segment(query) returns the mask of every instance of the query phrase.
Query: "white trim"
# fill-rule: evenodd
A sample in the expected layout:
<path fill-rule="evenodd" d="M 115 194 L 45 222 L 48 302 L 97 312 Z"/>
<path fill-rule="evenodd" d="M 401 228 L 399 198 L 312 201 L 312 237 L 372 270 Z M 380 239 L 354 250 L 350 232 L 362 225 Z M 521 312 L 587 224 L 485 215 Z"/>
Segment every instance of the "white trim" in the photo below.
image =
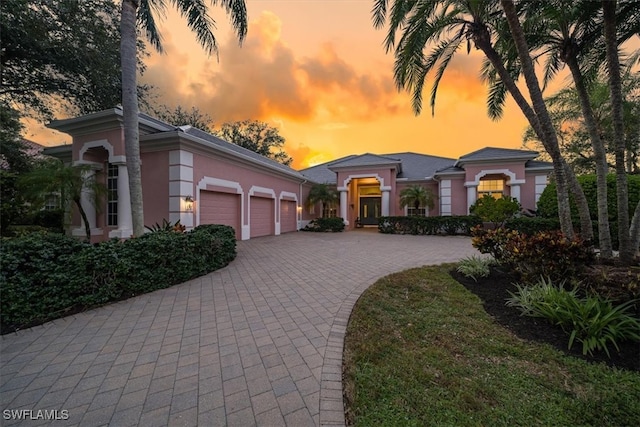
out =
<path fill-rule="evenodd" d="M 498 174 L 502 174 L 507 175 L 510 179 L 505 183 L 508 185 L 520 185 L 525 184 L 526 180 L 524 179 L 517 179 L 516 174 L 508 169 L 492 169 L 488 170 L 483 170 L 477 173 L 474 181 L 469 181 L 465 182 L 464 186 L 475 186 L 479 185 L 480 179 L 487 175 Z"/>
<path fill-rule="evenodd" d="M 97 140 L 91 141 L 84 143 L 82 147 L 79 152 L 79 159 L 75 162 L 82 163 L 86 162 L 83 158 L 87 151 L 92 148 L 97 148 L 101 147 L 107 150 L 108 154 L 108 162 L 114 164 L 126 164 L 126 156 L 114 156 L 114 147 L 105 138 L 104 140 Z"/>
<path fill-rule="evenodd" d="M 535 189 L 535 206 L 537 210 L 537 205 L 539 200 L 541 196 L 548 184 L 548 176 L 546 175 L 537 175 L 534 177 Z"/>
<path fill-rule="evenodd" d="M 450 179 L 440 180 L 439 192 L 440 200 L 440 216 L 451 216 L 452 212 L 451 200 L 451 196 L 442 196 L 442 189 L 451 189 L 452 187 Z"/>
<path fill-rule="evenodd" d="M 277 216 L 277 209 L 275 201 L 276 201 L 276 194 L 274 190 L 269 188 L 258 186 L 252 186 L 249 191 L 248 196 L 248 212 L 247 225 L 249 229 L 249 234 L 251 229 L 250 227 L 251 215 L 251 197 L 262 197 L 260 196 L 254 196 L 255 192 L 271 195 L 270 199 L 274 200 L 273 206 L 274 214 L 274 221 L 275 235 L 280 235 L 280 223 Z"/>
<path fill-rule="evenodd" d="M 204 176 L 198 183 L 196 188 L 196 206 L 195 204 L 196 226 L 200 224 L 200 207 L 197 201 L 200 201 L 200 193 L 202 190 L 206 191 L 207 185 L 220 187 L 234 189 L 236 193 L 241 195 L 240 200 L 241 224 L 240 222 L 241 230 L 241 240 L 248 240 L 250 237 L 250 230 L 248 226 L 243 223 L 245 223 L 244 206 L 245 208 L 244 192 L 240 183 L 211 177 Z"/>
<path fill-rule="evenodd" d="M 285 191 L 281 191 L 279 196 L 278 201 L 277 213 L 278 215 L 276 219 L 276 235 L 281 234 L 281 209 L 282 205 L 281 203 L 283 200 L 288 201 L 294 201 L 296 204 L 296 229 L 297 231 L 299 226 L 298 215 L 298 195 L 295 193 Z M 287 197 L 287 199 L 284 198 Z"/>
<path fill-rule="evenodd" d="M 375 178 L 379 183 L 381 191 L 384 189 L 392 190 L 390 186 L 384 187 L 384 179 L 377 174 L 367 173 L 369 174 L 361 174 L 349 175 L 344 181 L 342 187 L 337 188 L 338 191 L 348 191 L 348 186 L 351 180 L 359 178 Z"/>

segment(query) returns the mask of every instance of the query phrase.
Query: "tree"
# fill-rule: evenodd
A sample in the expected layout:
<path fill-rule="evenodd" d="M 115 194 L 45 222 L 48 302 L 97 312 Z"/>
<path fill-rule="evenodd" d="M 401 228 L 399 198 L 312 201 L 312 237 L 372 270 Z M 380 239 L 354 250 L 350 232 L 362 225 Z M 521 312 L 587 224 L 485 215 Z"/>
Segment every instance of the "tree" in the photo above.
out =
<path fill-rule="evenodd" d="M 158 51 L 162 52 L 161 37 L 155 23 L 153 11 L 163 13 L 166 7 L 164 0 L 123 0 L 121 12 L 121 38 L 120 51 L 121 55 L 123 120 L 126 162 L 128 174 L 132 215 L 133 235 L 139 236 L 145 233 L 142 192 L 139 140 L 139 110 L 136 77 L 136 66 L 137 56 L 136 41 L 138 24 L 145 33 L 148 40 Z M 195 32 L 198 41 L 209 54 L 218 52 L 217 42 L 213 33 L 215 22 L 208 14 L 208 7 L 203 0 L 171 0 L 173 4 L 187 20 L 188 27 Z M 221 5 L 230 17 L 234 29 L 241 43 L 247 33 L 247 19 L 245 0 L 211 0 L 211 5 Z"/>
<path fill-rule="evenodd" d="M 121 102 L 119 35 L 119 9 L 112 0 L 79 1 L 75 0 L 3 0 L 0 4 L 1 15 L 0 30 L 2 37 L 2 47 L 0 54 L 2 69 L 2 85 L 0 92 L 3 101 L 26 116 L 31 116 L 41 120 L 49 120 L 61 107 L 68 109 L 73 114 L 84 114 L 112 107 Z M 144 86 L 139 89 L 141 94 L 145 96 L 149 87 Z M 142 63 L 138 62 L 138 69 L 142 71 Z M 144 46 L 140 45 L 139 49 L 144 53 Z"/>
<path fill-rule="evenodd" d="M 318 203 L 321 203 L 322 218 L 323 216 L 324 218 L 326 210 L 325 208 L 334 206 L 338 199 L 338 194 L 329 184 L 323 183 L 325 184 L 314 184 L 311 188 L 307 198 L 306 203 L 307 207 L 310 207 Z"/>
<path fill-rule="evenodd" d="M 403 208 L 407 206 L 411 206 L 415 209 L 414 214 L 417 215 L 418 210 L 421 206 L 433 209 L 435 201 L 435 197 L 431 191 L 420 185 L 412 185 L 400 191 L 400 206 Z"/>
<path fill-rule="evenodd" d="M 96 209 L 100 211 L 100 201 L 107 191 L 104 185 L 97 181 L 89 166 L 85 165 L 68 166 L 57 159 L 48 159 L 43 161 L 32 170 L 19 178 L 18 185 L 33 209 L 40 209 L 51 195 L 59 196 L 62 206 L 66 212 L 71 213 L 71 205 L 74 204 L 80 214 L 85 227 L 86 240 L 90 242 L 91 234 L 89 222 L 84 208 L 81 202 L 83 192 L 88 192 L 90 196 L 89 200 Z"/>
<path fill-rule="evenodd" d="M 279 133 L 277 128 L 268 125 L 267 123 L 255 120 L 240 121 L 224 123 L 219 131 L 215 132 L 217 136 L 227 141 L 248 149 L 285 165 L 290 165 L 293 160 L 287 153 L 282 150 L 285 140 Z"/>
<path fill-rule="evenodd" d="M 479 199 L 470 207 L 470 214 L 479 216 L 484 221 L 490 222 L 496 225 L 502 226 L 507 220 L 511 218 L 521 210 L 521 205 L 517 199 L 507 196 L 501 197 L 496 199 L 492 195 L 486 194 L 481 198 Z"/>
<path fill-rule="evenodd" d="M 439 82 L 455 53 L 465 44 L 468 53 L 471 48 L 471 42 L 484 53 L 493 70 L 500 80 L 500 86 L 492 86 L 489 102 L 504 102 L 504 89 L 508 91 L 544 144 L 545 149 L 551 157 L 558 190 L 558 199 L 562 231 L 571 238 L 573 233 L 568 202 L 568 169 L 560 153 L 558 141 L 544 104 L 524 35 L 512 2 L 501 1 L 502 13 L 496 2 L 488 0 L 471 1 L 451 0 L 417 2 L 404 0 L 395 0 L 392 7 L 388 9 L 390 0 L 375 0 L 373 11 L 374 27 L 384 26 L 388 14 L 389 26 L 385 42 L 387 50 L 395 49 L 394 78 L 399 89 L 406 89 L 412 92 L 414 113 L 419 114 L 422 106 L 422 93 L 426 76 L 435 69 L 434 81 L 431 91 L 431 104 L 433 112 Z M 515 82 L 520 68 L 524 74 L 532 105 L 523 96 Z M 498 53 L 496 46 L 516 52 L 522 67 L 517 69 L 511 63 L 506 61 L 507 53 Z M 586 200 L 577 182 L 573 187 L 586 207 Z M 425 57 L 424 50 L 429 45 L 433 48 Z M 582 214 L 586 221 L 590 223 L 588 212 Z M 396 43 L 396 36 L 400 31 L 403 35 Z"/>
<path fill-rule="evenodd" d="M 192 107 L 190 111 L 179 105 L 172 109 L 164 105 L 161 106 L 156 108 L 153 113 L 158 118 L 166 122 L 176 126 L 190 125 L 191 126 L 209 133 L 214 133 L 213 124 L 213 119 L 207 114 L 200 111 L 197 107 Z"/>

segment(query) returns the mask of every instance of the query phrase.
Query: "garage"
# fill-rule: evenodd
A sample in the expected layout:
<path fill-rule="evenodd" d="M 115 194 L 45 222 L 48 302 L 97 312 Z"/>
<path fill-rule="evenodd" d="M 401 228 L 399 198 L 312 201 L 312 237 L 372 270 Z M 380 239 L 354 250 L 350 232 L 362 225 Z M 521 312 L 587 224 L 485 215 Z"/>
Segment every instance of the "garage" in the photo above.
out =
<path fill-rule="evenodd" d="M 272 235 L 275 233 L 274 208 L 274 200 L 270 198 L 265 198 L 252 196 L 250 199 L 250 238 Z"/>
<path fill-rule="evenodd" d="M 280 223 L 281 233 L 285 233 L 295 231 L 297 230 L 297 206 L 295 201 L 281 200 L 280 205 Z"/>
<path fill-rule="evenodd" d="M 220 224 L 232 226 L 235 230 L 237 239 L 241 239 L 241 228 L 240 224 L 241 220 L 241 199 L 239 194 L 209 191 L 201 191 L 199 204 L 200 212 L 200 224 Z"/>

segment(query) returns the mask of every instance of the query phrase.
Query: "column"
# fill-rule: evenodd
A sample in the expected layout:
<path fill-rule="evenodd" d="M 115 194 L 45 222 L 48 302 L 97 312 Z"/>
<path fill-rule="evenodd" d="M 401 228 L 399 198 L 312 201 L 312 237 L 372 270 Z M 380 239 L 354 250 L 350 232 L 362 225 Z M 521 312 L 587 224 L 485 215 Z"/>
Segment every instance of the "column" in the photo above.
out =
<path fill-rule="evenodd" d="M 91 169 L 83 172 L 83 187 L 81 191 L 80 198 L 81 198 L 80 202 L 89 223 L 89 227 L 92 231 L 93 236 L 93 232 L 96 228 L 96 217 L 95 198 L 92 189 L 88 188 L 87 185 L 90 181 L 95 179 L 95 170 Z M 80 215 L 80 227 L 72 230 L 72 235 L 77 236 L 86 236 L 84 221 Z"/>
<path fill-rule="evenodd" d="M 511 197 L 517 199 L 519 203 L 521 200 L 520 185 L 518 184 L 511 184 L 510 187 L 510 192 Z"/>
<path fill-rule="evenodd" d="M 470 207 L 476 202 L 477 198 L 477 185 L 467 185 L 467 213 L 469 213 Z"/>
<path fill-rule="evenodd" d="M 389 216 L 390 212 L 390 189 L 383 188 L 382 190 L 381 188 L 381 216 Z"/>
<path fill-rule="evenodd" d="M 118 222 L 118 228 L 110 233 L 110 237 L 128 238 L 133 234 L 132 227 L 132 219 L 131 204 L 128 173 L 126 164 L 118 164 L 117 196 Z"/>
<path fill-rule="evenodd" d="M 347 206 L 348 208 L 347 197 L 347 191 L 342 189 L 338 192 L 340 192 L 340 217 L 342 217 L 346 225 L 350 224 L 349 223 L 347 215 L 348 213 Z"/>

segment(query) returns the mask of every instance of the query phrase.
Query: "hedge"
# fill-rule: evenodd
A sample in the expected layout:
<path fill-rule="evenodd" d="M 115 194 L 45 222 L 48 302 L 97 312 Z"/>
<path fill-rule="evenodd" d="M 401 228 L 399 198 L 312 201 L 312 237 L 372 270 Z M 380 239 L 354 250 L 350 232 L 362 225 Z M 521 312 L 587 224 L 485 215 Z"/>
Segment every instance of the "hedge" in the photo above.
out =
<path fill-rule="evenodd" d="M 202 225 L 187 233 L 164 232 L 152 233 L 122 241 L 116 239 L 93 245 L 87 244 L 67 236 L 55 234 L 31 234 L 20 238 L 3 240 L 0 250 L 0 327 L 3 334 L 46 322 L 69 314 L 155 290 L 169 287 L 224 267 L 236 257 L 235 233 L 232 227 L 217 225 Z"/>
<path fill-rule="evenodd" d="M 390 234 L 434 235 L 441 234 L 455 235 L 458 234 L 470 235 L 471 229 L 476 226 L 482 224 L 481 219 L 476 216 L 434 216 L 430 217 L 414 216 L 393 216 L 379 218 L 378 228 L 381 233 Z"/>
<path fill-rule="evenodd" d="M 345 228 L 345 224 L 343 218 L 337 217 L 331 218 L 318 218 L 311 221 L 308 225 L 301 229 L 301 231 L 322 232 L 342 232 Z"/>
<path fill-rule="evenodd" d="M 597 189 L 596 175 L 584 175 L 577 178 L 581 185 L 586 196 L 593 224 L 594 238 L 597 245 L 598 238 Z M 615 250 L 618 244 L 616 178 L 614 174 L 607 175 L 607 193 L 610 230 L 614 247 Z M 545 218 L 558 219 L 558 213 L 556 187 L 555 183 L 550 183 L 541 195 L 537 205 L 539 215 Z M 629 195 L 629 214 L 630 220 L 633 215 L 634 210 L 640 199 L 640 175 L 627 175 Z M 572 196 L 570 196 L 570 202 L 573 225 L 579 224 L 579 215 Z"/>

